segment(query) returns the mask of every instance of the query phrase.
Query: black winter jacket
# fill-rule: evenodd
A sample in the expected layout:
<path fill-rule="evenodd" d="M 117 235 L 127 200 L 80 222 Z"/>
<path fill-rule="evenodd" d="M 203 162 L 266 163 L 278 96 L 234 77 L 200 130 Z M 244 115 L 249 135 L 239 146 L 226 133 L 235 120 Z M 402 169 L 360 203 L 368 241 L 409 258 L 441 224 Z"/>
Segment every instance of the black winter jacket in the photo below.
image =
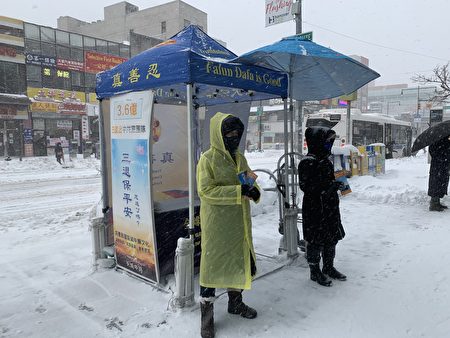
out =
<path fill-rule="evenodd" d="M 333 165 L 329 159 L 330 151 L 325 149 L 325 143 L 327 138 L 335 132 L 325 127 L 313 127 L 306 130 L 305 135 L 308 146 L 308 155 L 302 159 L 299 165 L 299 181 L 300 187 L 304 194 L 302 207 L 303 227 L 303 237 L 309 243 L 322 246 L 325 245 L 335 245 L 340 239 L 344 238 L 345 234 L 341 221 L 339 206 L 338 186 L 334 176 L 334 169 Z"/>
<path fill-rule="evenodd" d="M 449 180 L 450 158 L 450 140 L 446 137 L 435 143 L 429 146 L 429 150 L 431 157 L 431 162 L 429 175 L 428 196 L 442 198 L 447 194 Z"/>

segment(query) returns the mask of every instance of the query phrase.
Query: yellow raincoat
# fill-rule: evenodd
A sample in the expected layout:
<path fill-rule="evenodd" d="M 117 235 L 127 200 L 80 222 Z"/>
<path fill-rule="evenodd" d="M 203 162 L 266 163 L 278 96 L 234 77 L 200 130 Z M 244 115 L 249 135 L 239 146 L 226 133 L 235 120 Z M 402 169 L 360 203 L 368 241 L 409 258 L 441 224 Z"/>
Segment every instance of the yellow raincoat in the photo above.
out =
<path fill-rule="evenodd" d="M 201 246 L 200 285 L 204 287 L 221 288 L 250 289 L 252 280 L 251 271 L 250 255 L 256 260 L 252 240 L 251 217 L 249 200 L 241 196 L 241 185 L 237 174 L 250 169 L 244 156 L 237 150 L 235 163 L 230 154 L 225 147 L 221 131 L 222 121 L 230 115 L 217 112 L 211 120 L 210 125 L 210 140 L 211 146 L 200 158 L 197 169 L 197 183 L 198 191 L 201 201 L 200 213 L 201 223 Z"/>

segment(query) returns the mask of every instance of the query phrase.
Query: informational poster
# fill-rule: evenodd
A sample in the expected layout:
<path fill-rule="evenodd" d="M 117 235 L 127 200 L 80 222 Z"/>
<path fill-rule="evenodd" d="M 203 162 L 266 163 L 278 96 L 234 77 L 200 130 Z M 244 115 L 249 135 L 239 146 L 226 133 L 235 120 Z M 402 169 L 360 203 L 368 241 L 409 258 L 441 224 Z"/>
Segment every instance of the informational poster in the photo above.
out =
<path fill-rule="evenodd" d="M 158 252 L 158 261 L 161 276 L 173 273 L 175 252 L 178 238 L 187 236 L 187 228 L 189 220 L 188 155 L 187 114 L 186 105 L 155 104 L 153 110 L 151 139 L 152 143 L 152 181 L 155 215 L 155 224 Z M 195 264 L 199 264 L 200 251 L 199 232 L 195 239 Z M 198 228 L 200 224 L 198 204 L 196 205 L 194 226 Z"/>
<path fill-rule="evenodd" d="M 187 119 L 186 106 L 155 104 L 154 108 L 152 124 L 152 168 L 153 192 L 155 201 L 159 203 L 174 201 L 181 198 L 188 198 L 188 158 Z"/>
<path fill-rule="evenodd" d="M 114 237 L 117 265 L 126 270 L 150 281 L 159 282 L 159 275 L 157 253 L 153 215 L 153 203 L 151 187 L 151 169 L 153 160 L 150 151 L 150 120 L 153 98 L 152 92 L 148 91 L 130 93 L 113 97 L 110 101 L 111 120 L 112 172 L 112 186 Z"/>

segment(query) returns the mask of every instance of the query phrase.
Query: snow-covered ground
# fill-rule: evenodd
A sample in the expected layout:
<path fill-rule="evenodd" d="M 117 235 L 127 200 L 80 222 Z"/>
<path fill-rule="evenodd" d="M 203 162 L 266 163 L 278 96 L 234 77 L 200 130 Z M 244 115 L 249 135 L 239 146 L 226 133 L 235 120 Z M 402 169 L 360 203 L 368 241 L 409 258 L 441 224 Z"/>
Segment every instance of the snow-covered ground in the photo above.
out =
<path fill-rule="evenodd" d="M 252 290 L 244 293 L 244 300 L 259 311 L 255 320 L 248 320 L 226 313 L 226 296 L 220 296 L 215 305 L 216 337 L 446 337 L 450 337 L 450 268 L 450 211 L 428 212 L 427 182 L 429 166 L 425 155 L 421 153 L 416 157 L 386 161 L 386 174 L 375 177 L 352 177 L 350 181 L 353 193 L 341 199 L 341 212 L 347 236 L 337 247 L 336 267 L 349 276 L 346 282 L 335 281 L 331 288 L 322 287 L 309 280 L 309 273 L 303 255 L 296 261 L 255 281 Z M 199 306 L 175 311 L 168 306 L 174 285 L 171 277 L 161 292 L 144 283 L 114 270 L 92 270 L 89 214 L 101 196 L 101 180 L 96 159 L 80 159 L 68 163 L 68 168 L 62 168 L 53 157 L 0 161 L 0 337 L 199 337 Z M 261 274 L 266 273 L 286 263 L 286 259 L 278 254 L 278 212 L 275 193 L 265 191 L 262 204 L 253 207 L 254 240 Z M 281 152 L 247 153 L 251 167 L 274 170 Z M 258 172 L 260 184 L 266 187 L 274 184 L 265 174 Z M 450 197 L 442 201 L 450 205 Z"/>

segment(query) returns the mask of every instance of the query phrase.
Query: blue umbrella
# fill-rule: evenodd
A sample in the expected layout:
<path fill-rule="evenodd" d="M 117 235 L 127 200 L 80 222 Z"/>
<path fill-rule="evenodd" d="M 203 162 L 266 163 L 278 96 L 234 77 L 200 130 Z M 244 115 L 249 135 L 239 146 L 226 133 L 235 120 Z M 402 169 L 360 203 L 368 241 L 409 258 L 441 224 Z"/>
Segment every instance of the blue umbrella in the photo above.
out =
<path fill-rule="evenodd" d="M 283 39 L 273 44 L 246 53 L 234 60 L 240 62 L 264 67 L 288 73 L 291 98 L 302 101 L 309 100 L 317 100 L 337 97 L 342 95 L 349 94 L 381 75 L 356 60 L 303 38 L 298 35 L 294 35 Z"/>

